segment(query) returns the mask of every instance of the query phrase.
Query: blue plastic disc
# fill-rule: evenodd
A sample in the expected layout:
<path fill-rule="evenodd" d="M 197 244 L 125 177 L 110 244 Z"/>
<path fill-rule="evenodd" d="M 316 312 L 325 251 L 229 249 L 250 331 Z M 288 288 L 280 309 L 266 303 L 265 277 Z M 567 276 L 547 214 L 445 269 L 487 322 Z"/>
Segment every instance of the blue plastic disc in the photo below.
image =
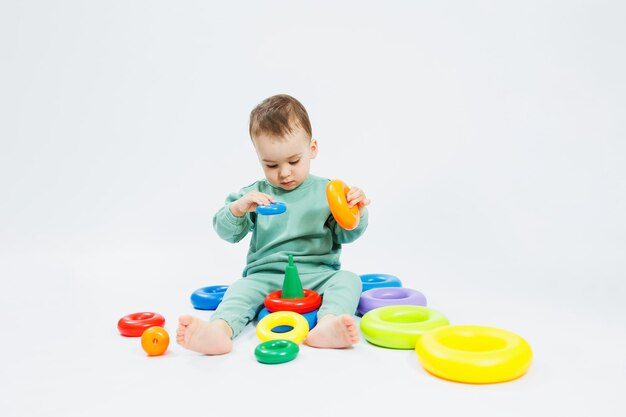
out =
<path fill-rule="evenodd" d="M 397 277 L 393 275 L 387 274 L 368 274 L 364 275 L 360 275 L 362 283 L 362 291 L 366 291 L 373 288 L 390 287 L 402 287 L 401 280 Z"/>
<path fill-rule="evenodd" d="M 256 213 L 260 215 L 274 215 L 281 214 L 285 212 L 287 208 L 285 203 L 279 202 L 275 202 L 268 205 L 260 205 L 256 207 Z"/>
<path fill-rule="evenodd" d="M 215 310 L 221 302 L 225 292 L 229 287 L 225 285 L 218 285 L 214 286 L 209 286 L 198 289 L 191 294 L 191 302 L 194 308 L 204 310 Z"/>

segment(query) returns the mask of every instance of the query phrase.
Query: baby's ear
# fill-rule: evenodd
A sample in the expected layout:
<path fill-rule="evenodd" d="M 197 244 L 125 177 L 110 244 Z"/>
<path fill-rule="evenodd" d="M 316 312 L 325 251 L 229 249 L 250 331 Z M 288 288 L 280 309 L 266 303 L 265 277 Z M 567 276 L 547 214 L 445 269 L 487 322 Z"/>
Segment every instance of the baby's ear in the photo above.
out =
<path fill-rule="evenodd" d="M 318 144 L 317 140 L 313 139 L 311 139 L 310 144 L 310 158 L 313 159 L 317 156 L 318 150 Z"/>

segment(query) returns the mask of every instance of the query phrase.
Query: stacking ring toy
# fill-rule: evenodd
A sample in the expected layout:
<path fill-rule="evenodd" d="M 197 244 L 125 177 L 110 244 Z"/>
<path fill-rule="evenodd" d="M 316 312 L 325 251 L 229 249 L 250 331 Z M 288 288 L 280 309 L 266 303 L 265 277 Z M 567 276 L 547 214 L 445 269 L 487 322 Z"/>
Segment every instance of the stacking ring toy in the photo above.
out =
<path fill-rule="evenodd" d="M 211 286 L 200 288 L 193 292 L 190 298 L 194 308 L 202 310 L 215 310 L 222 300 L 225 292 L 229 288 L 225 284 L 220 286 Z"/>
<path fill-rule="evenodd" d="M 366 340 L 371 343 L 378 346 L 396 349 L 414 349 L 417 341 L 423 334 L 435 328 L 449 325 L 448 319 L 441 313 L 427 307 L 402 305 L 404 306 L 387 306 L 371 310 L 363 316 L 360 322 L 360 328 Z"/>
<path fill-rule="evenodd" d="M 294 342 L 287 340 L 271 340 L 262 343 L 257 346 L 255 350 L 255 356 L 260 363 L 271 364 L 275 364 L 284 363 L 295 359 L 299 351 L 299 346 Z"/>
<path fill-rule="evenodd" d="M 149 328 L 142 333 L 141 338 L 141 344 L 144 351 L 150 356 L 158 356 L 163 354 L 167 349 L 169 345 L 169 335 L 165 329 L 159 326 L 155 326 Z"/>
<path fill-rule="evenodd" d="M 349 188 L 343 181 L 336 179 L 329 182 L 326 188 L 326 194 L 330 210 L 337 223 L 345 230 L 353 230 L 358 226 L 360 218 L 359 210 L 357 206 L 349 207 L 347 200 L 347 196 Z"/>
<path fill-rule="evenodd" d="M 297 344 L 301 343 L 307 335 L 309 330 L 308 322 L 301 314 L 290 311 L 277 311 L 266 316 L 256 325 L 256 332 L 257 336 L 261 341 L 278 340 L 282 339 L 291 341 Z M 277 333 L 272 330 L 278 326 L 289 326 L 293 329 L 284 333 Z"/>
<path fill-rule="evenodd" d="M 265 307 L 271 312 L 284 311 L 290 311 L 298 313 L 303 313 L 310 312 L 320 307 L 321 303 L 321 295 L 315 291 L 307 289 L 303 289 L 304 297 L 302 298 L 285 299 L 281 298 L 282 294 L 282 290 L 279 290 L 272 292 L 266 296 L 264 303 Z"/>
<path fill-rule="evenodd" d="M 307 321 L 309 326 L 309 330 L 313 329 L 317 323 L 317 314 L 319 310 L 315 308 L 315 310 L 301 314 Z M 279 326 L 272 329 L 275 333 L 283 333 L 291 330 L 291 326 Z M 266 316 L 270 314 L 270 312 L 267 308 L 263 308 L 258 314 L 258 320 L 262 319 Z"/>
<path fill-rule="evenodd" d="M 426 306 L 427 302 L 426 297 L 420 292 L 414 289 L 393 287 L 382 287 L 380 288 L 373 288 L 362 293 L 360 299 L 358 306 L 358 312 L 362 315 L 373 309 L 385 306 L 394 305 L 407 305 Z"/>
<path fill-rule="evenodd" d="M 395 276 L 387 274 L 367 274 L 363 275 L 359 275 L 362 283 L 362 291 L 366 291 L 373 288 L 388 287 L 402 287 L 402 284 L 399 278 Z"/>
<path fill-rule="evenodd" d="M 286 210 L 286 204 L 281 202 L 274 202 L 267 205 L 258 205 L 256 208 L 256 213 L 260 215 L 275 215 L 284 213 Z"/>
<path fill-rule="evenodd" d="M 147 329 L 154 326 L 164 326 L 165 320 L 163 316 L 157 313 L 149 312 L 139 312 L 123 316 L 118 322 L 118 329 L 121 335 L 129 337 L 139 337 Z"/>
<path fill-rule="evenodd" d="M 466 325 L 456 325 L 436 329 L 422 336 L 415 347 L 418 358 L 423 367 L 429 372 L 439 377 L 454 381 L 479 384 L 503 382 L 515 379 L 525 374 L 530 366 L 532 354 L 529 344 L 520 336 L 511 332 L 493 327 Z"/>

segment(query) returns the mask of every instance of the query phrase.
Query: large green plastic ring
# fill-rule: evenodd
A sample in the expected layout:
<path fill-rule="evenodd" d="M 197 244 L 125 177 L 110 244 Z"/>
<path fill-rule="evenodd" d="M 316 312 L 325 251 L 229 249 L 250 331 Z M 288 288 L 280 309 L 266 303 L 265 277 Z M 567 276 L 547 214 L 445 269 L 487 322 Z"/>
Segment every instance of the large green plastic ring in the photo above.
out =
<path fill-rule="evenodd" d="M 372 344 L 388 348 L 399 349 L 414 349 L 418 339 L 426 332 L 449 324 L 448 319 L 441 313 L 428 307 L 407 305 L 394 305 L 372 309 L 361 318 L 360 328 L 366 340 Z"/>
<path fill-rule="evenodd" d="M 255 352 L 256 359 L 261 363 L 268 364 L 277 364 L 287 362 L 293 360 L 297 355 L 299 351 L 299 346 L 292 341 L 279 339 L 280 340 L 272 340 L 261 343 L 256 347 Z"/>

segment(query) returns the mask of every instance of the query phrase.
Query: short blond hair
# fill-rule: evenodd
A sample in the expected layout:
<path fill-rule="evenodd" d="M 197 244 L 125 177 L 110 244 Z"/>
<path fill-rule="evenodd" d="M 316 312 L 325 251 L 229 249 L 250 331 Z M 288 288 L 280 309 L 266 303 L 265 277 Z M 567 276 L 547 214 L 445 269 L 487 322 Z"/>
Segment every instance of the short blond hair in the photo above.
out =
<path fill-rule="evenodd" d="M 274 137 L 281 138 L 291 133 L 294 127 L 302 128 L 312 139 L 312 132 L 311 125 L 308 114 L 304 106 L 296 99 L 290 95 L 280 94 L 267 98 L 257 105 L 250 113 L 249 126 L 249 135 L 253 138 L 262 134 L 266 134 Z"/>

